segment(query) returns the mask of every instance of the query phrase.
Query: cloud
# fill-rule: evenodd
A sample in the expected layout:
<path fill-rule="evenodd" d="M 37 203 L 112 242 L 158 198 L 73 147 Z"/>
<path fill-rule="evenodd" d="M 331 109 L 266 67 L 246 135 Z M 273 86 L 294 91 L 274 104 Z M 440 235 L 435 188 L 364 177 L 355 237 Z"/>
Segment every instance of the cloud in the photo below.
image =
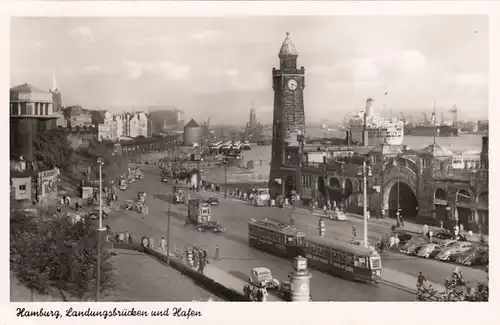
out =
<path fill-rule="evenodd" d="M 174 62 L 167 61 L 157 62 L 148 62 L 128 61 L 124 61 L 123 64 L 125 71 L 126 75 L 131 79 L 138 79 L 146 72 L 160 75 L 166 79 L 182 81 L 186 81 L 189 77 L 191 72 L 191 68 L 186 65 Z"/>
<path fill-rule="evenodd" d="M 69 32 L 71 35 L 81 37 L 87 40 L 88 41 L 93 41 L 93 39 L 94 39 L 92 30 L 89 27 L 85 26 L 79 26 Z"/>
<path fill-rule="evenodd" d="M 205 42 L 214 41 L 220 39 L 223 34 L 224 33 L 220 30 L 208 30 L 200 32 L 199 32 L 192 35 L 191 38 L 198 41 Z"/>
<path fill-rule="evenodd" d="M 459 74 L 455 76 L 455 82 L 460 85 L 462 86 L 473 87 L 484 87 L 487 85 L 488 81 L 487 77 L 485 74 L 475 73 L 468 73 L 466 74 Z"/>

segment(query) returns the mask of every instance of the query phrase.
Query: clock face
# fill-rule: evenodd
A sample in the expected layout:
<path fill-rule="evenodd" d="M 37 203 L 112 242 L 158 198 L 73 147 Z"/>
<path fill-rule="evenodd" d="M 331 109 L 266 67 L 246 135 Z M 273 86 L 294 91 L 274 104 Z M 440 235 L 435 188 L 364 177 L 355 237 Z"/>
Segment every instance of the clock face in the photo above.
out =
<path fill-rule="evenodd" d="M 288 82 L 288 87 L 290 90 L 294 90 L 297 89 L 297 81 L 293 79 L 290 79 Z"/>

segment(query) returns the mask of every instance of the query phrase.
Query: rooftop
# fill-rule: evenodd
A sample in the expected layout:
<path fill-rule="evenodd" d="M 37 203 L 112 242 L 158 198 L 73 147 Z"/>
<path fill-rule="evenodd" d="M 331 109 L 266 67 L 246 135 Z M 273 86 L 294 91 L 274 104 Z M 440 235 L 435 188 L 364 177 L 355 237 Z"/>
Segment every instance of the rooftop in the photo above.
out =
<path fill-rule="evenodd" d="M 290 32 L 289 34 L 287 31 L 286 36 L 286 37 L 282 44 L 279 54 L 279 57 L 294 56 L 298 56 L 298 52 L 295 46 L 289 37 Z"/>
<path fill-rule="evenodd" d="M 185 126 L 185 128 L 198 128 L 201 126 L 193 119 L 191 119 Z"/>
<path fill-rule="evenodd" d="M 49 93 L 49 92 L 36 87 L 30 84 L 26 83 L 19 85 L 10 88 L 10 92 L 27 93 Z"/>
<path fill-rule="evenodd" d="M 447 157 L 452 156 L 454 155 L 452 151 L 439 145 L 434 143 L 426 147 L 420 151 L 420 154 L 425 155 L 431 155 L 435 157 Z"/>

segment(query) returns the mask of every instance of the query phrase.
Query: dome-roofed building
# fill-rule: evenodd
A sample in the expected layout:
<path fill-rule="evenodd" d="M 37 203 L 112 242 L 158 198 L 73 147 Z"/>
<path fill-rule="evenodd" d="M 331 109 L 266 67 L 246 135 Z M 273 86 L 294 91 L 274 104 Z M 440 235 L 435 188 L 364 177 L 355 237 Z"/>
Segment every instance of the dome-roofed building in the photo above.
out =
<path fill-rule="evenodd" d="M 185 125 L 184 130 L 184 146 L 192 146 L 196 144 L 200 145 L 201 141 L 203 132 L 203 128 L 193 119 L 192 119 Z"/>
<path fill-rule="evenodd" d="M 22 156 L 26 161 L 33 161 L 33 142 L 37 133 L 52 128 L 53 123 L 57 116 L 53 114 L 53 101 L 52 93 L 41 89 L 26 83 L 10 88 L 10 145 L 12 158 L 18 158 Z"/>

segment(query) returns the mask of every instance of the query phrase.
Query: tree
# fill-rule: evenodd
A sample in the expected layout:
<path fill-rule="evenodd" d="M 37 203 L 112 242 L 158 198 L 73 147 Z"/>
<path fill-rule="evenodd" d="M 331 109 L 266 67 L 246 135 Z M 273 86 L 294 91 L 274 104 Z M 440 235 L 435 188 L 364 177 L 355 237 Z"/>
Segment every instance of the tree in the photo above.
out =
<path fill-rule="evenodd" d="M 20 282 L 32 291 L 42 295 L 48 294 L 54 290 L 58 292 L 65 302 L 70 296 L 86 301 L 94 297 L 96 289 L 98 234 L 95 226 L 88 220 L 74 223 L 69 218 L 63 217 L 49 218 L 46 214 L 36 218 L 32 218 L 21 212 L 16 212 L 11 215 L 11 240 L 10 253 L 11 270 Z M 105 250 L 103 240 L 99 241 L 101 246 L 101 293 L 104 294 L 114 287 L 113 272 L 110 256 Z"/>
<path fill-rule="evenodd" d="M 454 273 L 452 276 L 452 280 L 446 279 L 444 284 L 446 289 L 442 292 L 439 292 L 430 285 L 423 284 L 418 286 L 417 295 L 417 300 L 422 301 L 456 302 L 460 301 L 483 302 L 487 302 L 489 298 L 489 287 L 488 282 L 484 283 L 478 282 L 475 287 L 471 286 L 468 282 L 460 278 L 457 278 Z"/>

